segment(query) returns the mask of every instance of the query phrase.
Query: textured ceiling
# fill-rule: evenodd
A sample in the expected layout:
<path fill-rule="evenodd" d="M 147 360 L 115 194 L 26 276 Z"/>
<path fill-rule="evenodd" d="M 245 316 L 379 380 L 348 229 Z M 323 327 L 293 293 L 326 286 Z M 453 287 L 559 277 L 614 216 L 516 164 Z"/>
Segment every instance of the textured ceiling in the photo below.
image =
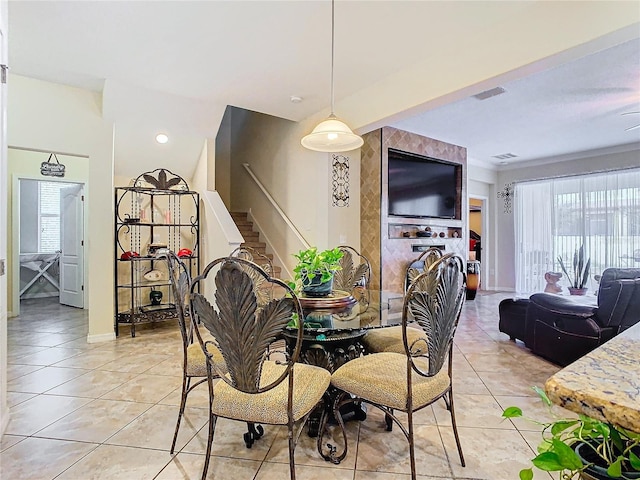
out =
<path fill-rule="evenodd" d="M 105 118 L 116 122 L 116 174 L 134 175 L 145 169 L 178 164 L 181 175 L 191 175 L 205 137 L 213 138 L 227 104 L 296 121 L 327 111 L 330 95 L 330 1 L 29 1 L 9 1 L 9 55 L 11 73 L 104 92 L 103 105 Z M 538 36 L 544 23 L 547 36 L 565 34 L 566 21 L 552 27 L 547 9 L 557 9 L 559 19 L 570 9 L 582 12 L 597 8 L 596 2 L 496 2 L 340 1 L 336 2 L 336 38 L 335 83 L 336 113 L 365 133 L 373 122 L 394 114 L 394 126 L 467 147 L 471 158 L 499 165 L 493 156 L 509 152 L 524 160 L 639 141 L 640 130 L 623 132 L 636 119 L 619 115 L 628 110 L 640 111 L 638 24 L 633 42 L 555 68 L 502 84 L 508 93 L 483 101 L 467 98 L 412 117 L 388 106 L 404 102 L 404 87 L 395 89 L 398 98 L 375 96 L 376 88 L 426 65 L 434 69 L 428 77 L 409 78 L 407 84 L 435 91 L 434 83 L 446 81 L 445 71 L 462 54 L 473 55 L 477 63 L 464 62 L 462 66 L 481 71 L 482 61 L 517 52 L 520 33 L 523 43 Z M 172 140 L 164 147 L 152 141 L 157 131 L 166 131 Z M 364 116 L 365 107 L 380 107 L 379 119 Z M 304 98 L 300 104 L 289 101 L 291 94 Z M 479 46 L 487 44 L 500 50 L 483 51 Z"/>

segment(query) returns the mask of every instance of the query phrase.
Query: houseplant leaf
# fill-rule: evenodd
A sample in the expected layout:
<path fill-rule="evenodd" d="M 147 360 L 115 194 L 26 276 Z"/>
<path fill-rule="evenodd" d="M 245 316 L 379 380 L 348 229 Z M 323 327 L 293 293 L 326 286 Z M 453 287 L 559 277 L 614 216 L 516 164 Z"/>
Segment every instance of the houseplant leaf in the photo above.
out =
<path fill-rule="evenodd" d="M 532 468 L 527 468 L 529 469 L 524 469 L 519 472 L 519 476 L 520 480 L 532 480 L 533 478 L 533 472 Z"/>

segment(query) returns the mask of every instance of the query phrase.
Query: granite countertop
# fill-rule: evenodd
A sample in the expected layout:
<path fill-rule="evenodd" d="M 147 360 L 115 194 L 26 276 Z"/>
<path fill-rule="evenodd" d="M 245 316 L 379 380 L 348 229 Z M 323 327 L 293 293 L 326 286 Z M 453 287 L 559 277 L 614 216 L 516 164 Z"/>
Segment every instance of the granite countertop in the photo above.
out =
<path fill-rule="evenodd" d="M 635 432 L 640 433 L 640 322 L 560 371 L 548 379 L 545 385 L 545 389 L 550 399 L 555 403 L 577 413 L 585 414 L 593 418 L 614 424 Z"/>

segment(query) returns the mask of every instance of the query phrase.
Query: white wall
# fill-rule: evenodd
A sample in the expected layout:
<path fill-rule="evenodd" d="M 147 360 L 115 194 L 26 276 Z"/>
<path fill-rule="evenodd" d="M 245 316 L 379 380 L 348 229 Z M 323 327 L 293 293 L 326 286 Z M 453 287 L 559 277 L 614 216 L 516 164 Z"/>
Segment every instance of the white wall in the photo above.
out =
<path fill-rule="evenodd" d="M 605 171 L 640 166 L 640 150 L 637 145 L 635 150 L 627 150 L 623 147 L 611 149 L 611 153 L 599 152 L 584 153 L 583 158 L 575 158 L 571 160 L 557 161 L 563 159 L 549 159 L 524 167 L 505 170 L 498 173 L 497 186 L 498 191 L 504 189 L 505 184 L 513 182 Z M 515 290 L 515 223 L 514 213 L 504 213 L 503 203 L 501 199 L 497 202 L 496 221 L 496 228 L 498 256 L 497 261 L 497 288 L 507 290 Z"/>
<path fill-rule="evenodd" d="M 496 272 L 498 252 L 496 242 L 497 234 L 496 230 L 497 202 L 495 185 L 497 180 L 497 172 L 492 169 L 483 167 L 471 162 L 468 165 L 468 196 L 471 197 L 486 199 L 482 214 L 485 220 L 486 230 L 482 232 L 482 263 L 481 268 L 482 284 L 482 288 L 486 290 L 493 290 L 497 288 Z"/>
<path fill-rule="evenodd" d="M 89 330 L 88 341 L 98 341 L 114 338 L 113 323 L 113 297 L 103 292 L 113 292 L 113 182 L 114 126 L 102 119 L 100 95 L 92 92 L 15 75 L 9 76 L 8 121 L 8 143 L 12 146 L 88 156 L 89 160 L 89 191 L 86 198 L 89 215 L 86 248 L 89 275 L 88 284 Z"/>
<path fill-rule="evenodd" d="M 306 247 L 272 207 L 241 164 L 248 163 L 255 174 L 308 243 L 321 249 L 332 247 L 340 244 L 341 236 L 353 247 L 359 249 L 359 219 L 360 213 L 359 178 L 360 150 L 345 153 L 350 157 L 351 174 L 350 181 L 352 194 L 349 207 L 336 208 L 331 206 L 330 154 L 308 151 L 301 146 L 300 139 L 314 128 L 316 119 L 312 119 L 299 123 L 244 110 L 233 109 L 231 119 L 232 130 L 231 161 L 231 206 L 234 211 L 251 211 L 253 217 L 257 220 L 268 243 L 278 249 L 275 253 L 282 261 L 285 271 L 291 272 L 297 261 L 291 255 Z"/>

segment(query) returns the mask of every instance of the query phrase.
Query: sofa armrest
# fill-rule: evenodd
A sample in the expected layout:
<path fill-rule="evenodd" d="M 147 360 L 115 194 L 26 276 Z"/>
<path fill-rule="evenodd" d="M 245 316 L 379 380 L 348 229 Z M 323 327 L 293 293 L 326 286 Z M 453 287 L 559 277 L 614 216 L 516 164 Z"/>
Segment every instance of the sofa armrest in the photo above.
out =
<path fill-rule="evenodd" d="M 590 318 L 594 316 L 598 310 L 598 307 L 579 304 L 573 302 L 570 298 L 552 294 L 542 293 L 537 293 L 530 296 L 530 301 L 540 308 L 549 311 L 549 313 L 564 316 L 572 316 L 578 318 Z"/>
<path fill-rule="evenodd" d="M 570 299 L 555 295 L 542 293 L 531 295 L 527 314 L 526 324 L 527 331 L 526 346 L 533 345 L 535 323 L 541 322 L 551 326 L 555 329 L 578 335 L 596 339 L 600 337 L 601 327 L 594 318 L 598 308 L 574 303 Z"/>

